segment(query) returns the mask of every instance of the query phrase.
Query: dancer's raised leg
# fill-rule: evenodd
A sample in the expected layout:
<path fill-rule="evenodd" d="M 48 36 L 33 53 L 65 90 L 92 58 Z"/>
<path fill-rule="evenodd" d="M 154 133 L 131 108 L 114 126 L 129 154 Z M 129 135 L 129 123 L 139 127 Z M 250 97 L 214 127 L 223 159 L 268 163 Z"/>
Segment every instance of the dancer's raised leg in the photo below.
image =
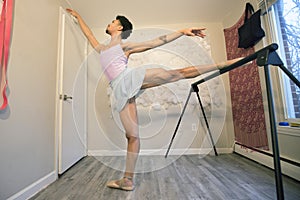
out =
<path fill-rule="evenodd" d="M 219 70 L 225 68 L 243 58 L 238 58 L 236 59 L 230 60 L 222 63 L 207 65 L 192 66 L 179 69 L 171 70 L 166 70 L 162 68 L 154 68 L 148 69 L 147 68 L 146 73 L 142 87 L 142 89 L 144 89 L 161 85 L 173 82 L 184 79 L 194 78 L 198 76 L 215 70 Z"/>

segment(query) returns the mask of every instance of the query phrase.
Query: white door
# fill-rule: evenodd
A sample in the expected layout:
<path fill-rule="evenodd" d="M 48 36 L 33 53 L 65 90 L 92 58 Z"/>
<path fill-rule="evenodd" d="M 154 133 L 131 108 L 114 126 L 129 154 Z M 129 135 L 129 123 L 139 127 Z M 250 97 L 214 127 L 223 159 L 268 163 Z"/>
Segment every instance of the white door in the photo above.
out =
<path fill-rule="evenodd" d="M 57 160 L 58 174 L 61 174 L 86 155 L 86 134 L 86 100 L 87 74 L 85 62 L 87 54 L 87 41 L 74 20 L 64 9 L 60 8 L 59 37 L 58 57 L 57 90 L 56 122 L 57 148 Z"/>

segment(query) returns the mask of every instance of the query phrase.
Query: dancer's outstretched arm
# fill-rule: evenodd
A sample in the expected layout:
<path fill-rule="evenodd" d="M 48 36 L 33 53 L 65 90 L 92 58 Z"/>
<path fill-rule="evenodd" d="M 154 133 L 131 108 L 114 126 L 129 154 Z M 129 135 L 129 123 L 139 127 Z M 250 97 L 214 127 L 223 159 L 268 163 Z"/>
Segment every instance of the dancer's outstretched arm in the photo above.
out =
<path fill-rule="evenodd" d="M 202 38 L 206 37 L 204 36 L 206 35 L 202 32 L 206 29 L 204 28 L 186 28 L 188 29 L 183 29 L 176 32 L 161 36 L 155 39 L 143 42 L 137 43 L 129 42 L 122 45 L 124 50 L 128 56 L 129 55 L 135 53 L 143 52 L 157 47 L 165 44 L 177 39 L 178 38 L 184 35 L 189 36 L 198 36 Z"/>
<path fill-rule="evenodd" d="M 93 48 L 98 52 L 100 52 L 100 50 L 105 46 L 102 44 L 100 44 L 94 36 L 92 32 L 88 26 L 84 21 L 80 15 L 75 11 L 71 9 L 67 8 L 66 11 L 76 18 L 78 21 L 80 27 L 82 31 L 86 37 Z"/>

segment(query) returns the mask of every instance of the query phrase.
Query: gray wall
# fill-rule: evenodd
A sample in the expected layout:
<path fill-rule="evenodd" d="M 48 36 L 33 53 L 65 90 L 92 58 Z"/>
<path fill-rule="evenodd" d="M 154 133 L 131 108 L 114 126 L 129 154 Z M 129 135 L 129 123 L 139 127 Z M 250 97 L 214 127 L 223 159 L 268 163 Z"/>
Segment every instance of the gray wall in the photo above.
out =
<path fill-rule="evenodd" d="M 10 58 L 8 67 L 9 89 L 9 108 L 4 112 L 0 112 L 0 157 L 1 161 L 0 168 L 0 199 L 5 199 L 11 196 L 50 173 L 54 171 L 54 134 L 55 100 L 57 47 L 58 7 L 58 1 L 48 0 L 24 0 L 20 1 L 15 1 L 14 11 L 13 30 Z"/>

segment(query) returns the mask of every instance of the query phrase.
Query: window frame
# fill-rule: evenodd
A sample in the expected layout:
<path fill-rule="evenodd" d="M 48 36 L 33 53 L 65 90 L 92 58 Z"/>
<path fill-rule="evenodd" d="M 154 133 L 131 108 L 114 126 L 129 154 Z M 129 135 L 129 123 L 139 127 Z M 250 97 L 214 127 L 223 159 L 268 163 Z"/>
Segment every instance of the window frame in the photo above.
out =
<path fill-rule="evenodd" d="M 273 84 L 274 80 L 278 80 L 279 84 L 277 84 L 279 88 L 273 88 L 274 92 L 279 92 L 278 98 L 281 98 L 276 100 L 276 104 L 278 103 L 282 105 L 282 109 L 276 109 L 278 114 L 277 116 L 277 120 L 282 121 L 295 122 L 300 123 L 300 118 L 296 118 L 290 117 L 291 115 L 295 116 L 294 105 L 292 95 L 292 91 L 290 85 L 290 80 L 285 74 L 282 70 L 277 67 L 276 72 L 276 77 L 273 78 Z M 269 37 L 264 40 L 264 44 L 271 43 L 278 43 L 278 48 L 277 52 L 282 60 L 286 67 L 286 59 L 282 37 L 281 29 L 280 25 L 279 16 L 275 13 L 277 13 L 276 6 L 272 5 L 266 12 L 263 16 L 263 21 L 265 24 L 265 30 L 269 33 Z M 261 9 L 264 4 L 260 1 L 259 6 Z M 293 105 L 293 109 L 288 109 L 289 105 Z"/>

